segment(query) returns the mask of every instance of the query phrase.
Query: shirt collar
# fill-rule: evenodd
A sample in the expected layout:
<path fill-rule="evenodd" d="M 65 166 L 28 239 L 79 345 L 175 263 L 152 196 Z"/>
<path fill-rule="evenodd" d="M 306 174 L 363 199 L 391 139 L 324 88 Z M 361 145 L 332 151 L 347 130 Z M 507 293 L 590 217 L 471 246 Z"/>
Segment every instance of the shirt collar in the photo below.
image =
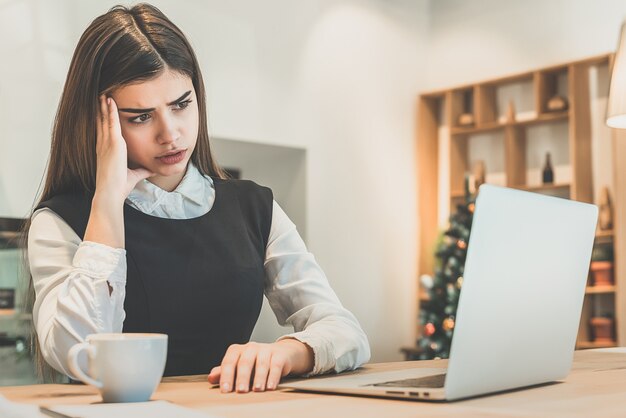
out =
<path fill-rule="evenodd" d="M 206 202 L 208 190 L 214 188 L 213 181 L 209 176 L 205 176 L 190 162 L 183 178 L 175 190 L 171 192 L 168 192 L 155 185 L 146 179 L 139 182 L 131 192 L 127 198 L 145 212 L 150 213 L 160 204 L 164 201 L 174 198 L 182 198 L 190 201 L 198 205 L 201 205 Z M 207 182 L 209 186 L 207 189 Z"/>
<path fill-rule="evenodd" d="M 185 198 L 197 204 L 201 204 L 205 201 L 206 193 L 206 188 L 207 180 L 211 188 L 213 185 L 213 181 L 209 176 L 205 176 L 190 162 L 188 165 L 187 171 L 181 182 L 172 193 L 179 193 Z M 153 185 L 154 187 L 158 187 Z"/>

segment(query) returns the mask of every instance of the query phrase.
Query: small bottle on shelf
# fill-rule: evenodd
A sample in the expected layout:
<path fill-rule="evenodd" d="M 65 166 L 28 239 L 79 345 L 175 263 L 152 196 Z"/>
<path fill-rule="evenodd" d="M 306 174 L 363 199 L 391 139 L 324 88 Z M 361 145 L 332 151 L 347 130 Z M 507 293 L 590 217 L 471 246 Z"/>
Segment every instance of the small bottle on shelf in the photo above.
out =
<path fill-rule="evenodd" d="M 549 152 L 546 155 L 546 159 L 545 164 L 543 170 L 543 183 L 546 184 L 550 184 L 554 182 L 554 174 L 551 161 L 551 156 Z"/>
<path fill-rule="evenodd" d="M 613 212 L 609 189 L 606 186 L 602 188 L 600 195 L 599 210 L 599 218 L 598 223 L 600 230 L 607 231 L 613 229 Z"/>

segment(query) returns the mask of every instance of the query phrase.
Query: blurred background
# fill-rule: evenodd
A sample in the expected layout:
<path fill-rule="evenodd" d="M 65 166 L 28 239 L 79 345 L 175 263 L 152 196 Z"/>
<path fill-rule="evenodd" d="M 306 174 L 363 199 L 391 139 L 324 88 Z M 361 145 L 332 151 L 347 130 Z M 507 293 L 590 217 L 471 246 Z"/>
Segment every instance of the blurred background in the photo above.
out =
<path fill-rule="evenodd" d="M 454 162 L 450 163 L 451 126 L 446 126 L 445 96 L 461 85 L 457 116 L 474 110 L 473 84 L 560 66 L 548 77 L 553 93 L 572 101 L 568 63 L 603 56 L 587 76 L 589 94 L 584 101 L 593 142 L 588 171 L 594 184 L 587 197 L 597 203 L 605 186 L 613 196 L 615 171 L 610 130 L 603 125 L 610 73 L 610 56 L 616 49 L 626 3 L 618 0 L 469 0 L 286 0 L 178 1 L 151 1 L 173 20 L 189 38 L 200 61 L 207 89 L 209 126 L 218 162 L 248 178 L 273 188 L 276 198 L 297 226 L 344 305 L 356 315 L 370 339 L 373 362 L 392 361 L 420 355 L 418 339 L 424 337 L 424 324 L 432 323 L 436 329 L 445 317 L 419 319 L 420 298 L 428 299 L 428 286 L 418 289 L 420 275 L 435 276 L 434 238 L 450 226 L 449 216 L 458 210 L 450 198 Z M 4 218 L 0 259 L 0 384 L 31 383 L 30 360 L 24 349 L 27 317 L 10 301 L 19 299 L 18 275 L 19 249 L 14 247 L 13 220 L 28 217 L 39 190 L 48 157 L 51 126 L 74 47 L 89 22 L 118 2 L 98 0 L 0 0 L 0 218 Z M 526 134 L 528 147 L 524 159 L 528 183 L 542 184 L 546 152 L 551 152 L 555 184 L 573 184 L 571 163 L 572 117 L 565 116 L 549 126 L 538 125 Z M 459 171 L 471 172 L 479 161 L 485 163 L 487 181 L 507 185 L 501 133 L 476 132 Z M 518 120 L 528 117 L 536 101 L 534 78 L 520 77 L 494 96 L 493 122 L 506 115 L 513 100 Z M 423 151 L 418 142 L 421 94 L 435 91 L 436 120 L 435 149 Z M 290 330 L 280 328 L 266 305 L 252 339 L 269 342 Z M 609 303 L 619 311 L 619 292 L 614 286 Z M 438 165 L 420 177 L 430 161 Z M 435 188 L 429 196 L 419 192 Z M 419 262 L 428 255 L 432 262 Z M 434 214 L 424 215 L 429 206 Z"/>

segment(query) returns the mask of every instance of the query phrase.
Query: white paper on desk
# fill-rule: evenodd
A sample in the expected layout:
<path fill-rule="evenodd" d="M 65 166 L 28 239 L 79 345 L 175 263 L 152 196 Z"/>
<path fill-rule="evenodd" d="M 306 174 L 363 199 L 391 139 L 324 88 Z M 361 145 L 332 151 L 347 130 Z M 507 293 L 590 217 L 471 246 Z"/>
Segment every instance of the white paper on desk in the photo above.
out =
<path fill-rule="evenodd" d="M 14 402 L 7 400 L 4 396 L 0 395 L 0 417 L 5 418 L 40 418 L 45 417 L 39 412 L 39 408 L 37 405 L 25 404 Z"/>
<path fill-rule="evenodd" d="M 87 418 L 135 417 L 166 418 L 205 418 L 209 417 L 218 418 L 213 415 L 209 415 L 195 410 L 177 405 L 163 400 L 155 401 L 131 403 L 120 403 L 81 405 L 60 405 L 49 407 L 51 410 L 74 417 Z"/>

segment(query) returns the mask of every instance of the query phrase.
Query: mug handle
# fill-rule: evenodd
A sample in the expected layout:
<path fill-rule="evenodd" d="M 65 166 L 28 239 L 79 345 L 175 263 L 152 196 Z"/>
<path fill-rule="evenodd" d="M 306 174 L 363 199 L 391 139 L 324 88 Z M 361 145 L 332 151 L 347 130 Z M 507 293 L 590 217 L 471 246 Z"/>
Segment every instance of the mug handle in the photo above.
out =
<path fill-rule="evenodd" d="M 83 382 L 94 386 L 100 390 L 103 386 L 102 382 L 96 380 L 85 373 L 80 367 L 78 363 L 78 354 L 83 350 L 87 350 L 90 360 L 95 354 L 95 348 L 87 342 L 83 342 L 73 346 L 68 353 L 68 361 L 70 370 Z"/>

